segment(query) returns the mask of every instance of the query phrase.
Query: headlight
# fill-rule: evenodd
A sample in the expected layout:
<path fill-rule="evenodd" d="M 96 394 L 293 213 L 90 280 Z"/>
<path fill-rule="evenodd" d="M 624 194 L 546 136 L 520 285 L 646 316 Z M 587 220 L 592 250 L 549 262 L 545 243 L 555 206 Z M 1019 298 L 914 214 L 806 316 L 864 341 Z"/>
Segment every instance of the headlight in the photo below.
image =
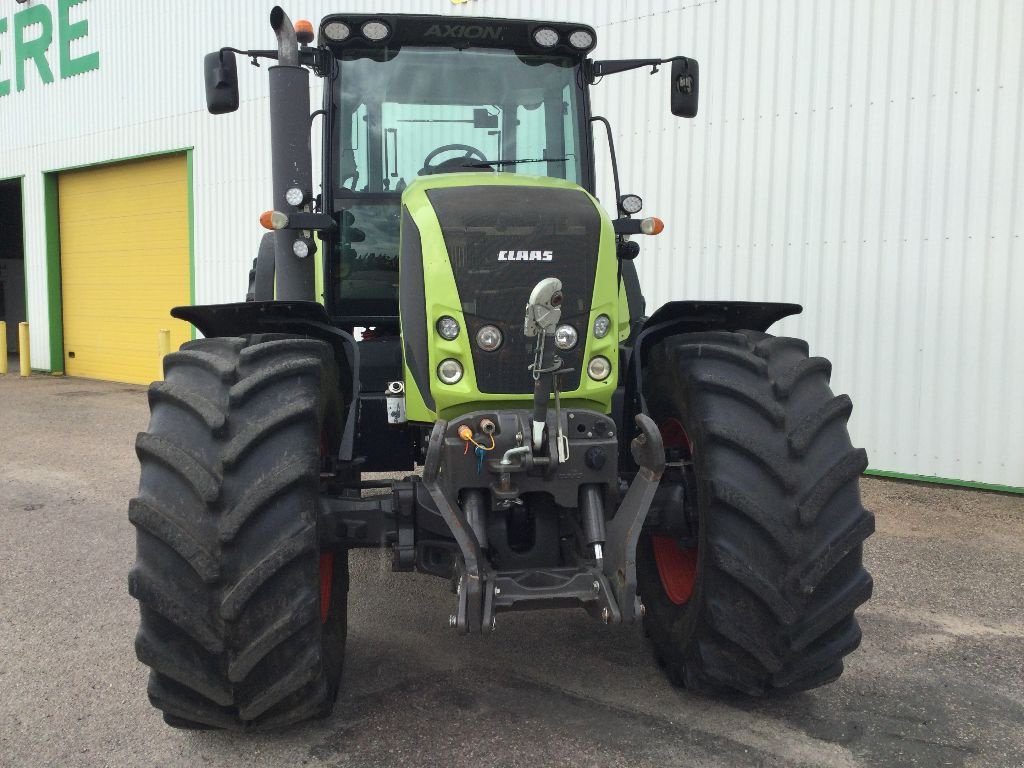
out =
<path fill-rule="evenodd" d="M 592 358 L 588 366 L 588 375 L 593 379 L 597 381 L 602 381 L 608 378 L 611 371 L 611 364 L 609 360 L 602 356 L 597 356 Z"/>
<path fill-rule="evenodd" d="M 309 244 L 304 239 L 298 239 L 293 242 L 292 250 L 295 256 L 299 258 L 304 258 L 308 257 L 310 250 Z"/>
<path fill-rule="evenodd" d="M 463 375 L 463 367 L 457 360 L 449 358 L 444 360 L 438 365 L 437 372 L 438 377 L 443 383 L 451 385 L 455 384 L 460 381 Z"/>
<path fill-rule="evenodd" d="M 579 49 L 585 49 L 591 47 L 594 41 L 593 35 L 589 31 L 580 29 L 572 32 L 569 37 L 569 41 L 572 46 Z"/>
<path fill-rule="evenodd" d="M 609 316 L 605 314 L 600 314 L 595 320 L 593 326 L 593 335 L 598 339 L 603 338 L 606 336 L 610 328 L 610 320 Z"/>
<path fill-rule="evenodd" d="M 460 330 L 460 326 L 457 320 L 450 316 L 442 316 L 437 322 L 436 327 L 439 334 L 443 338 L 450 341 L 455 339 L 459 334 Z"/>
<path fill-rule="evenodd" d="M 292 187 L 287 190 L 285 196 L 286 202 L 290 205 L 297 207 L 301 206 L 305 200 L 305 194 L 301 188 L 297 187 Z"/>
<path fill-rule="evenodd" d="M 570 325 L 561 325 L 556 330 L 554 337 L 555 344 L 559 349 L 566 350 L 571 350 L 576 344 L 578 340 L 578 333 L 574 327 Z"/>
<path fill-rule="evenodd" d="M 477 344 L 482 350 L 490 352 L 496 350 L 501 344 L 503 339 L 501 331 L 495 326 L 491 325 L 485 325 L 477 331 L 476 338 Z"/>
<path fill-rule="evenodd" d="M 351 34 L 351 30 L 347 24 L 340 22 L 330 22 L 324 26 L 323 31 L 324 36 L 333 41 L 342 41 L 348 38 Z"/>
<path fill-rule="evenodd" d="M 368 21 L 362 25 L 361 30 L 363 36 L 372 41 L 379 41 L 384 39 L 389 35 L 390 31 L 389 27 L 385 23 L 378 21 Z"/>
<path fill-rule="evenodd" d="M 533 37 L 536 43 L 541 46 L 547 48 L 552 47 L 558 43 L 559 36 L 555 29 L 544 27 L 534 30 Z"/>

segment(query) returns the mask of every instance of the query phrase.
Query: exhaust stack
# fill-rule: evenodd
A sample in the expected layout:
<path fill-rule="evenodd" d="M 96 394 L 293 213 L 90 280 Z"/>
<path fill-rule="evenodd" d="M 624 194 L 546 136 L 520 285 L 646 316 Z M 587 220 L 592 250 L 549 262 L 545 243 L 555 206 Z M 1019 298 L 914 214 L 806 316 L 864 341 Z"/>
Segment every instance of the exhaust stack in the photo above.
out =
<path fill-rule="evenodd" d="M 273 189 L 273 210 L 292 213 L 308 210 L 313 198 L 312 163 L 309 132 L 310 120 L 309 71 L 300 65 L 298 43 L 293 23 L 281 7 L 275 6 L 270 14 L 270 23 L 278 40 L 278 65 L 269 68 L 269 101 L 270 105 Z M 280 300 L 315 301 L 315 263 L 311 255 L 298 256 L 293 249 L 297 240 L 304 239 L 300 230 L 283 229 L 274 232 L 275 248 L 276 297 Z M 286 198 L 288 190 L 297 188 L 303 192 L 302 201 L 297 205 L 290 204 Z"/>

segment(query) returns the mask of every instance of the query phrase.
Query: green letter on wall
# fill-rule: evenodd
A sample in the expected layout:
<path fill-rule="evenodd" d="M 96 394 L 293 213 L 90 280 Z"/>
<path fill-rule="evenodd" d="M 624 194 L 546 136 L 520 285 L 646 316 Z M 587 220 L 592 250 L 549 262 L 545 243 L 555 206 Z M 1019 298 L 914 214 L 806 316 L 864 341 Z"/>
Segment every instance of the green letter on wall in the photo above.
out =
<path fill-rule="evenodd" d="M 0 80 L 0 97 L 7 96 L 10 92 L 10 83 L 9 79 Z M 8 22 L 5 17 L 0 19 L 0 35 L 7 33 Z"/>
<path fill-rule="evenodd" d="M 39 5 L 26 8 L 14 14 L 14 42 L 17 91 L 22 92 L 25 87 L 25 63 L 33 59 L 43 84 L 52 83 L 54 78 L 46 57 L 46 52 L 52 40 L 52 17 L 47 6 Z M 25 32 L 28 27 L 39 23 L 42 28 L 41 34 L 34 40 L 25 41 Z"/>
<path fill-rule="evenodd" d="M 75 58 L 71 58 L 71 41 L 88 36 L 88 21 L 84 19 L 74 23 L 70 23 L 70 10 L 84 0 L 58 0 L 58 23 L 60 47 L 60 72 L 62 78 L 67 78 L 99 68 L 99 52 L 94 52 Z"/>

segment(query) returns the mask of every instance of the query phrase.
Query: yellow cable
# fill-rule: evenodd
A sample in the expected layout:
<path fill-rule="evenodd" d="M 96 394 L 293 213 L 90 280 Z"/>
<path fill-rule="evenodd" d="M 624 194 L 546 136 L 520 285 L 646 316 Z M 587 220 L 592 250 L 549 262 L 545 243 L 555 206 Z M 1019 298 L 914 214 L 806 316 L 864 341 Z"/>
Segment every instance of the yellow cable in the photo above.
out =
<path fill-rule="evenodd" d="M 491 443 L 491 447 L 485 447 L 476 442 L 471 436 L 468 441 L 478 448 L 485 451 L 491 451 L 495 449 L 495 441 L 493 433 L 490 435 Z"/>

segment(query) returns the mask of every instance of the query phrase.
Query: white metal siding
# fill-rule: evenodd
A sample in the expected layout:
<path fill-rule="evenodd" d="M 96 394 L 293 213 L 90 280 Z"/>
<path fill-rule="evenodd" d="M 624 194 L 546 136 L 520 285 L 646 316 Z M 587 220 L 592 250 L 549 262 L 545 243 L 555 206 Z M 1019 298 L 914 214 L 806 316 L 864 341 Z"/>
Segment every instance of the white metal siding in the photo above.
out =
<path fill-rule="evenodd" d="M 687 54 L 701 64 L 701 113 L 695 121 L 675 120 L 668 113 L 668 77 L 639 71 L 606 78 L 593 92 L 594 107 L 614 123 L 624 189 L 642 194 L 648 211 L 667 220 L 665 234 L 644 241 L 639 266 L 650 307 L 673 298 L 724 298 L 799 301 L 805 314 L 781 324 L 779 330 L 809 339 L 812 351 L 834 360 L 833 386 L 854 398 L 853 435 L 879 469 L 1024 487 L 1024 400 L 1013 391 L 1024 378 L 1024 356 L 1010 329 L 1024 327 L 1024 268 L 1021 264 L 1024 54 L 1024 5 L 1014 0 L 636 0 L 629 4 L 480 0 L 454 5 L 448 0 L 298 2 L 286 6 L 292 17 L 317 18 L 338 10 L 448 13 L 580 20 L 598 28 L 600 56 L 617 57 Z M 73 46 L 72 55 L 99 50 L 101 70 L 63 81 L 56 71 L 56 43 L 50 50 L 57 82 L 43 87 L 29 66 L 29 88 L 0 99 L 0 178 L 25 174 L 27 274 L 33 358 L 48 362 L 42 172 L 193 146 L 196 302 L 237 300 L 260 235 L 255 217 L 267 206 L 270 170 L 265 73 L 239 60 L 243 103 L 238 113 L 213 119 L 204 112 L 201 55 L 223 44 L 270 48 L 272 40 L 264 9 L 242 0 L 215 3 L 88 0 L 71 12 L 89 19 L 90 35 Z M 0 77 L 13 77 L 13 55 L 0 51 Z"/>
<path fill-rule="evenodd" d="M 787 300 L 805 305 L 803 316 L 780 323 L 779 330 L 809 339 L 812 351 L 834 359 L 833 387 L 854 397 L 853 433 L 877 469 L 1024 486 L 1024 402 L 1012 392 L 1024 376 L 1023 345 L 1012 332 L 1024 323 L 1021 170 L 1024 4 L 1002 0 L 941 4 L 925 0 L 720 2 L 652 3 L 633 6 L 636 15 L 600 27 L 602 50 L 629 57 L 677 48 L 701 62 L 701 114 L 695 122 L 664 119 L 665 79 L 638 77 L 627 90 L 595 91 L 595 104 L 606 111 L 621 135 L 619 153 L 624 185 L 644 194 L 649 212 L 665 215 L 666 233 L 645 249 L 640 267 L 644 288 L 655 305 L 674 297 Z"/>

